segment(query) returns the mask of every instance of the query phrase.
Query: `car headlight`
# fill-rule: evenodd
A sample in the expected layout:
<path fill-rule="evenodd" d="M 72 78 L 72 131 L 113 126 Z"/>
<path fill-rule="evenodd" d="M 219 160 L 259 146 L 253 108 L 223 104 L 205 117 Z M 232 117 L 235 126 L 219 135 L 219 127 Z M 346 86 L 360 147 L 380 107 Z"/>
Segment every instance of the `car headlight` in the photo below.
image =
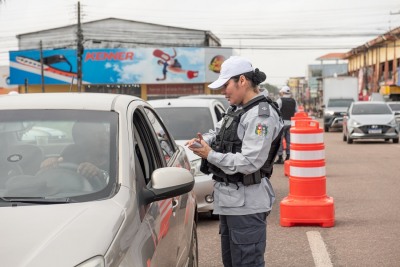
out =
<path fill-rule="evenodd" d="M 357 127 L 361 125 L 362 124 L 354 120 L 351 120 L 350 122 L 350 126 L 353 127 Z"/>
<path fill-rule="evenodd" d="M 329 110 L 325 110 L 324 113 L 325 115 L 329 115 L 330 116 L 334 115 L 334 111 Z"/>
<path fill-rule="evenodd" d="M 391 120 L 389 124 L 392 126 L 397 126 L 397 122 L 396 119 L 393 119 L 392 122 Z"/>
<path fill-rule="evenodd" d="M 194 171 L 194 176 L 206 175 L 200 171 L 201 162 L 201 158 L 198 159 L 193 160 L 190 162 L 191 166 L 191 167 Z"/>
<path fill-rule="evenodd" d="M 104 258 L 105 257 L 100 256 L 96 256 L 76 266 L 77 267 L 105 267 Z"/>

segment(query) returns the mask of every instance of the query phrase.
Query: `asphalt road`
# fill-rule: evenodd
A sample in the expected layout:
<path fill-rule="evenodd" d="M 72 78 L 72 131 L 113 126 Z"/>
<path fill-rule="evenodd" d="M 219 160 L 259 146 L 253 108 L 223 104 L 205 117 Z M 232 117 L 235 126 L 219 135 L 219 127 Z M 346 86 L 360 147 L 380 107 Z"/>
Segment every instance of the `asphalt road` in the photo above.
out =
<path fill-rule="evenodd" d="M 319 267 L 338 266 L 400 266 L 400 145 L 382 141 L 361 141 L 350 144 L 343 142 L 341 132 L 324 133 L 326 172 L 327 183 L 326 188 L 327 195 L 334 198 L 335 216 L 335 226 L 328 228 L 312 225 L 285 227 L 280 226 L 280 201 L 289 194 L 289 179 L 284 174 L 282 165 L 275 165 L 273 177 L 271 179 L 277 198 L 272 211 L 268 219 L 267 233 L 268 239 L 267 251 L 265 255 L 267 266 L 315 266 Z M 199 249 L 199 267 L 221 266 L 220 241 L 218 230 L 218 220 L 213 220 L 205 216 L 200 216 L 198 227 Z"/>

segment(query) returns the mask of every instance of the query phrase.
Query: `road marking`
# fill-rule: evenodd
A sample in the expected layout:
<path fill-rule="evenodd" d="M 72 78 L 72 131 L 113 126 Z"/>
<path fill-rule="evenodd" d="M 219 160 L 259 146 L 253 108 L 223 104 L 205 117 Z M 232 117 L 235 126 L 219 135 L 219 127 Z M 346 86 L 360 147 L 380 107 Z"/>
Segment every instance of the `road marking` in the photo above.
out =
<path fill-rule="evenodd" d="M 333 266 L 328 253 L 326 249 L 326 246 L 319 232 L 315 231 L 307 231 L 307 236 L 312 253 L 314 261 L 316 267 L 331 267 Z"/>

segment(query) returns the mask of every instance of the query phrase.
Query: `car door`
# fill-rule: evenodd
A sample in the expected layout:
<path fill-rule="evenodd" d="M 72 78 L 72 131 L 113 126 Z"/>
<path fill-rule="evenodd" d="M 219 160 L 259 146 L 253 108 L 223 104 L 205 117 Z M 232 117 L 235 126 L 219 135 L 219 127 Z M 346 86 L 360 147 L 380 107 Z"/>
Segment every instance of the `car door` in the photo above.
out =
<path fill-rule="evenodd" d="M 182 255 L 187 249 L 182 238 L 184 229 L 185 217 L 185 209 L 181 208 L 186 205 L 188 198 L 187 194 L 164 200 L 158 201 L 147 205 L 140 203 L 142 212 L 143 222 L 149 224 L 152 230 L 154 251 L 147 260 L 146 266 L 179 266 L 178 262 Z M 151 173 L 156 169 L 162 167 L 169 166 L 182 167 L 185 163 L 183 160 L 182 151 L 174 144 L 172 139 L 167 142 L 171 145 L 172 154 L 165 154 L 162 149 L 157 135 L 155 129 L 164 131 L 169 136 L 167 131 L 160 122 L 158 118 L 154 116 L 142 107 L 135 110 L 133 117 L 133 126 L 136 132 L 135 138 L 137 145 L 135 149 L 137 170 L 142 170 L 142 180 L 138 184 L 139 190 L 150 182 Z M 166 179 L 170 179 L 174 177 L 166 177 Z"/>

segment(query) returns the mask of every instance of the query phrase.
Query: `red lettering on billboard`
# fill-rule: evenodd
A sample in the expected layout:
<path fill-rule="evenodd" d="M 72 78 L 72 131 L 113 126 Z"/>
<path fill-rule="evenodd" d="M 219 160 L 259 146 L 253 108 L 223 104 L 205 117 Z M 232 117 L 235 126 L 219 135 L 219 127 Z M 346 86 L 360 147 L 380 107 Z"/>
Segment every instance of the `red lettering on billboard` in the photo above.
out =
<path fill-rule="evenodd" d="M 85 55 L 85 61 L 106 61 L 113 60 L 118 61 L 129 60 L 133 60 L 134 54 L 133 52 L 87 52 Z"/>

